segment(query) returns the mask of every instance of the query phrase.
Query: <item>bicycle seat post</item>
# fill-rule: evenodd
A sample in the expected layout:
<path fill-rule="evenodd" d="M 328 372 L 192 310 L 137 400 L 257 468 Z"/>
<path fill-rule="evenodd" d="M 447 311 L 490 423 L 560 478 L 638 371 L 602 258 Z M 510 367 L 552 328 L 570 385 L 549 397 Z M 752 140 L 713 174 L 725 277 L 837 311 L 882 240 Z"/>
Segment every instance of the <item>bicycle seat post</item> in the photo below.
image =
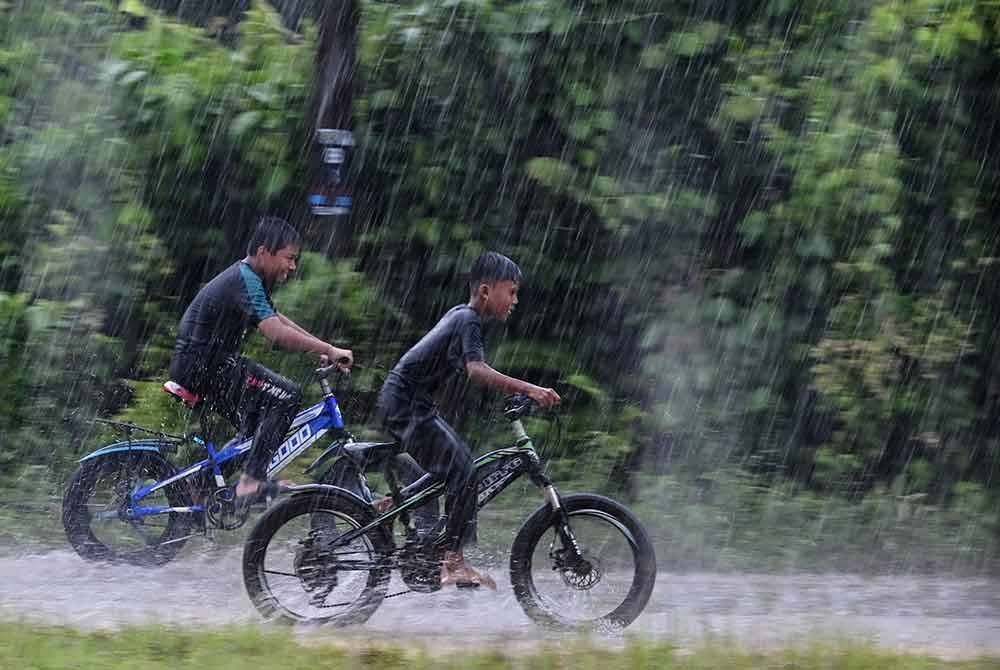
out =
<path fill-rule="evenodd" d="M 222 488 L 226 486 L 226 482 L 219 465 L 217 459 L 218 452 L 214 448 L 210 439 L 195 438 L 195 440 L 205 447 L 210 463 L 211 461 L 215 483 L 217 487 Z"/>
<path fill-rule="evenodd" d="M 211 427 L 206 417 L 209 412 L 209 408 L 208 403 L 203 401 L 195 409 L 195 418 L 199 428 L 201 435 L 193 438 L 194 442 L 205 448 L 208 459 L 211 463 L 215 483 L 217 487 L 222 488 L 226 486 L 225 479 L 217 460 L 218 453 L 214 447 L 211 437 Z"/>

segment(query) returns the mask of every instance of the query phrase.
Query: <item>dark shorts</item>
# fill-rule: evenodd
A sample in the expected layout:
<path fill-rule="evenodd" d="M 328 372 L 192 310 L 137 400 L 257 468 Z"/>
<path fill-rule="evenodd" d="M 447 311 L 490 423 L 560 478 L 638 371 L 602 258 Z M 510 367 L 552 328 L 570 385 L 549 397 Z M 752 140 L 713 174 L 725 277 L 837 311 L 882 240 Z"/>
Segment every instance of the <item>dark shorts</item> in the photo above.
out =
<path fill-rule="evenodd" d="M 403 390 L 388 381 L 380 392 L 378 409 L 381 425 L 400 442 L 406 451 L 423 469 L 445 483 L 446 489 L 445 510 L 449 518 L 448 529 L 451 546 L 457 548 L 473 538 L 476 506 L 475 481 L 471 450 L 448 423 L 441 417 L 435 406 L 412 401 Z"/>
<path fill-rule="evenodd" d="M 175 379 L 181 385 L 204 396 L 210 407 L 230 422 L 242 436 L 254 436 L 253 446 L 244 467 L 246 473 L 258 479 L 266 478 L 268 465 L 274 453 L 283 440 L 301 404 L 301 389 L 294 382 L 250 359 L 242 357 L 230 357 L 197 380 Z"/>

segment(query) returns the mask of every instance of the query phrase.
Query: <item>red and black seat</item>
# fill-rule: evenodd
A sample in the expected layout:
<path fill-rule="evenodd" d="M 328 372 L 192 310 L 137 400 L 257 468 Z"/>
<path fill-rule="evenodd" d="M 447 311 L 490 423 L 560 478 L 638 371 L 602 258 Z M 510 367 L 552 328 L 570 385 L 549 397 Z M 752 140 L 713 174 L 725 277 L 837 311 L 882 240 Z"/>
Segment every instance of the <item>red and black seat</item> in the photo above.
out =
<path fill-rule="evenodd" d="M 190 407 L 195 408 L 201 402 L 202 397 L 173 381 L 166 381 L 163 386 L 164 391 L 176 397 Z"/>

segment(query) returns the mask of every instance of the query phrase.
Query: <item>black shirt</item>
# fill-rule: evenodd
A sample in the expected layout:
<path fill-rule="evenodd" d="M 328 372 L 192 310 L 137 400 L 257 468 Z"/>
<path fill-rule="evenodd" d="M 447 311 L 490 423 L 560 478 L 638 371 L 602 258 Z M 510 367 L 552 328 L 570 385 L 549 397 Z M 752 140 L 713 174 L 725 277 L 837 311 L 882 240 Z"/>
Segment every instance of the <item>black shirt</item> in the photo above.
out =
<path fill-rule="evenodd" d="M 477 312 L 468 305 L 460 305 L 449 310 L 429 332 L 407 351 L 391 371 L 385 385 L 391 388 L 395 406 L 383 408 L 393 415 L 431 409 L 435 406 L 433 396 L 449 379 L 458 374 L 465 375 L 467 362 L 484 361 L 484 348 L 482 335 L 481 320 Z"/>
<path fill-rule="evenodd" d="M 238 354 L 247 330 L 258 325 L 262 321 L 277 314 L 268 289 L 258 274 L 244 261 L 239 261 L 220 273 L 201 289 L 184 313 L 180 324 L 171 367 L 171 378 L 182 385 L 196 391 L 204 387 L 204 377 L 227 357 Z"/>

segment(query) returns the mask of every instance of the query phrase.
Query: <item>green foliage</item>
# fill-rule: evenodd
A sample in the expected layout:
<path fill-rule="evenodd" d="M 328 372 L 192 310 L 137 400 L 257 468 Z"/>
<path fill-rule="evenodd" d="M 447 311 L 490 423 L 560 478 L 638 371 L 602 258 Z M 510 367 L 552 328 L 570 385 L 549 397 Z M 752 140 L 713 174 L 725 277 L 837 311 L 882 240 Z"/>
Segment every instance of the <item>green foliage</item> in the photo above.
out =
<path fill-rule="evenodd" d="M 979 485 L 964 484 L 957 488 L 952 506 L 934 505 L 925 494 L 881 488 L 856 503 L 841 496 L 809 491 L 789 480 L 776 480 L 731 465 L 692 478 L 681 472 L 668 476 L 639 475 L 636 513 L 649 524 L 661 569 L 792 573 L 826 571 L 855 573 L 940 572 L 979 574 L 996 569 L 1000 556 L 1000 544 L 997 540 L 1000 521 L 996 505 Z M 817 469 L 823 468 L 823 482 L 833 482 L 839 473 L 849 478 L 853 464 L 836 462 L 844 457 L 829 452 L 817 456 Z"/>
<path fill-rule="evenodd" d="M 986 670 L 996 665 L 996 659 L 946 660 L 914 655 L 902 655 L 862 646 L 802 646 L 790 649 L 746 652 L 718 643 L 680 652 L 670 645 L 631 640 L 620 649 L 608 650 L 581 639 L 555 649 L 542 648 L 519 651 L 515 657 L 502 648 L 432 652 L 378 644 L 348 633 L 340 645 L 316 638 L 304 642 L 291 633 L 261 630 L 254 628 L 201 632 L 148 628 L 139 628 L 113 632 L 84 632 L 63 628 L 51 628 L 8 623 L 0 629 L 0 662 L 31 670 L 38 668 L 57 669 L 82 666 L 99 670 L 119 667 L 124 658 L 151 670 L 201 668 L 208 662 L 221 670 L 243 668 L 249 660 L 277 664 L 290 670 L 305 670 L 318 667 L 339 670 L 373 668 L 425 670 L 429 668 L 495 670 L 518 668 L 533 670 L 568 667 L 618 669 L 704 669 L 727 667 L 737 670 L 775 666 L 817 670 L 922 670 L 931 668 L 962 670 Z"/>
<path fill-rule="evenodd" d="M 498 249 L 518 260 L 525 273 L 520 305 L 508 325 L 487 327 L 488 359 L 503 371 L 557 388 L 567 401 L 561 440 L 540 438 L 555 476 L 573 485 L 651 498 L 651 517 L 669 500 L 691 517 L 666 516 L 692 534 L 684 552 L 719 546 L 726 562 L 786 524 L 788 562 L 815 558 L 864 528 L 900 527 L 892 543 L 923 542 L 938 561 L 950 541 L 969 566 L 985 564 L 974 547 L 992 547 L 998 490 L 990 475 L 1000 457 L 1000 354 L 996 184 L 1000 176 L 1000 142 L 990 119 L 998 105 L 1000 10 L 995 2 L 793 2 L 672 4 L 650 12 L 648 0 L 580 3 L 528 0 L 503 2 L 364 2 L 356 101 L 355 214 L 348 229 L 331 231 L 305 225 L 308 249 L 298 276 L 275 295 L 282 311 L 323 338 L 352 348 L 361 363 L 348 409 L 363 422 L 388 367 L 450 307 L 467 299 L 462 274 L 483 249 Z M 242 16 L 232 3 L 86 2 L 19 3 L 0 28 L 0 240 L 0 422 L 7 461 L 60 468 L 93 442 L 85 421 L 98 412 L 169 426 L 180 420 L 160 392 L 179 315 L 202 283 L 238 257 L 258 213 L 298 211 L 304 181 L 315 28 L 287 3 L 253 2 Z M 257 337 L 246 351 L 305 383 L 314 360 L 273 351 Z M 494 425 L 467 432 L 480 449 L 500 443 Z M 674 488 L 713 492 L 704 506 L 671 497 Z M 966 524 L 955 510 L 979 516 Z M 553 424 L 538 418 L 538 435 Z"/>
<path fill-rule="evenodd" d="M 970 109 L 981 102 L 978 94 L 960 97 L 957 79 L 940 74 L 944 63 L 970 82 L 996 69 L 996 61 L 976 45 L 996 30 L 993 5 L 954 7 L 933 3 L 844 4 L 833 12 L 805 7 L 791 23 L 776 25 L 763 19 L 729 36 L 726 48 L 716 60 L 721 101 L 710 123 L 717 139 L 721 197 L 732 202 L 713 225 L 716 240 L 732 246 L 707 246 L 718 266 L 684 288 L 686 293 L 668 286 L 665 317 L 654 317 L 646 332 L 647 366 L 670 381 L 658 383 L 656 422 L 704 468 L 732 459 L 752 460 L 782 444 L 784 455 L 775 466 L 823 491 L 856 492 L 899 474 L 913 453 L 924 454 L 933 465 L 922 486 L 941 497 L 954 477 L 976 476 L 968 456 L 970 427 L 980 420 L 971 380 L 994 373 L 974 365 L 977 333 L 989 330 L 996 317 L 975 288 L 985 281 L 981 230 L 990 228 L 990 198 L 970 163 L 998 175 L 988 144 L 976 145 Z"/>
<path fill-rule="evenodd" d="M 236 197 L 245 201 L 252 197 L 265 207 L 284 194 L 301 167 L 295 137 L 308 94 L 308 78 L 311 72 L 312 52 L 310 43 L 290 44 L 279 15 L 266 3 L 260 1 L 248 11 L 242 23 L 239 46 L 233 51 L 212 38 L 206 31 L 151 14 L 146 29 L 121 34 L 115 42 L 115 58 L 106 65 L 106 73 L 123 94 L 120 113 L 136 150 L 148 157 L 149 178 L 170 177 L 169 191 L 151 193 L 158 206 L 167 206 L 179 185 L 197 200 L 202 190 L 212 187 L 237 190 L 250 189 L 250 193 Z M 192 225 L 207 215 L 194 209 Z M 204 183 L 205 175 L 218 172 L 213 181 Z"/>
<path fill-rule="evenodd" d="M 368 279 L 345 261 L 332 262 L 320 254 L 304 252 L 295 278 L 275 292 L 275 300 L 284 314 L 288 314 L 295 322 L 320 337 L 339 346 L 351 347 L 362 366 L 354 372 L 351 385 L 352 392 L 375 396 L 388 369 L 394 363 L 395 350 L 377 349 L 381 328 L 397 326 L 407 323 L 406 315 L 385 305 Z M 318 364 L 318 360 L 300 353 L 284 352 L 274 349 L 260 335 L 252 337 L 245 353 L 276 370 L 280 370 L 302 384 L 308 402 L 318 401 L 319 388 L 308 375 Z M 369 406 L 357 407 L 349 403 L 343 408 L 351 422 L 362 420 Z"/>
<path fill-rule="evenodd" d="M 128 406 L 122 411 L 114 416 L 114 420 L 127 423 L 133 423 L 148 429 L 172 435 L 182 435 L 197 433 L 197 427 L 192 422 L 194 413 L 175 398 L 163 390 L 162 381 L 131 381 L 126 385 L 130 398 Z M 85 454 L 112 442 L 125 440 L 128 436 L 122 431 L 107 425 L 95 424 L 93 430 L 89 431 L 87 442 L 80 453 Z M 225 442 L 224 435 L 212 436 L 220 444 Z M 139 440 L 149 435 L 135 433 L 133 437 Z"/>
<path fill-rule="evenodd" d="M 14 342 L 10 364 L 20 364 L 10 376 L 12 394 L 5 399 L 3 416 L 18 418 L 10 424 L 5 457 L 19 464 L 61 468 L 78 444 L 86 421 L 109 397 L 137 336 L 134 324 L 157 313 L 158 306 L 146 300 L 149 284 L 165 279 L 172 271 L 157 237 L 150 230 L 150 215 L 136 198 L 137 178 L 108 110 L 108 90 L 100 85 L 98 74 L 109 38 L 120 26 L 109 3 L 58 2 L 14 11 L 3 40 L 3 93 L 15 99 L 4 122 L 4 234 L 15 253 L 4 261 L 4 281 L 23 294 L 13 302 L 20 314 L 11 316 L 8 335 L 24 338 Z"/>
<path fill-rule="evenodd" d="M 26 409 L 21 402 L 28 386 L 28 373 L 29 362 L 26 356 L 26 344 L 29 340 L 30 330 L 30 322 L 26 296 L 17 294 L 12 295 L 0 293 L 0 379 L 5 380 L 0 388 L 0 434 L 13 434 L 24 422 Z M 0 458 L 13 459 L 15 454 L 9 451 L 0 454 Z"/>

